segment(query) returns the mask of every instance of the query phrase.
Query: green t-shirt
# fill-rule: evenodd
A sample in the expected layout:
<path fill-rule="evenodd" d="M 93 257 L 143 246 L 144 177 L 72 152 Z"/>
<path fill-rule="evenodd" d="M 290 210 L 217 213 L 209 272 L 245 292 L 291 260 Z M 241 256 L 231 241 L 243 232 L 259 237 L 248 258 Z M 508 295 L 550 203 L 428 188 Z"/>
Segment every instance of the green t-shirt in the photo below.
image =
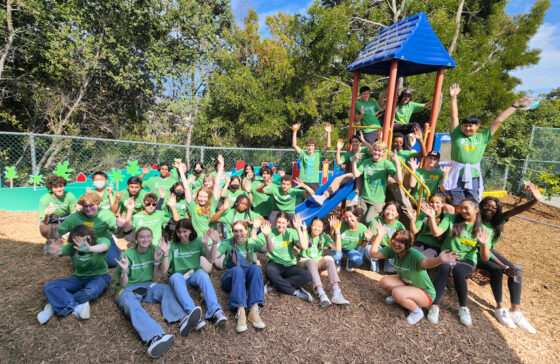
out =
<path fill-rule="evenodd" d="M 356 104 L 356 116 L 361 114 L 360 108 L 364 106 L 364 116 L 361 118 L 360 123 L 363 126 L 369 126 L 380 127 L 382 126 L 378 119 L 377 120 L 376 114 L 381 108 L 376 102 L 372 100 L 368 100 L 368 102 L 365 102 L 359 99 Z M 360 129 L 364 134 L 377 130 L 375 129 Z"/>
<path fill-rule="evenodd" d="M 489 222 L 484 222 L 483 225 L 487 230 L 490 235 L 490 239 L 488 245 L 489 249 L 494 249 L 498 242 L 501 236 L 496 238 L 494 234 L 494 230 L 492 224 Z M 504 224 L 510 220 L 505 218 L 503 220 Z M 504 214 L 503 212 L 502 217 Z"/>
<path fill-rule="evenodd" d="M 274 248 L 273 251 L 268 253 L 268 260 L 286 267 L 292 266 L 298 264 L 294 253 L 294 246 L 300 241 L 296 230 L 289 228 L 282 234 L 279 234 L 277 229 L 273 228 L 270 234 L 270 238 L 272 239 Z M 257 237 L 258 245 L 259 249 L 266 245 L 266 237 L 261 232 Z"/>
<path fill-rule="evenodd" d="M 226 193 L 226 198 L 229 198 L 233 204 L 240 195 L 243 195 L 248 197 L 248 193 L 245 191 L 241 189 L 239 189 L 236 191 L 232 191 L 228 189 Z"/>
<path fill-rule="evenodd" d="M 360 192 L 363 199 L 369 202 L 385 202 L 387 179 L 389 175 L 394 176 L 396 172 L 396 167 L 392 162 L 386 159 L 382 159 L 376 163 L 371 159 L 366 159 L 358 167 L 359 171 L 364 175 L 364 185 Z"/>
<path fill-rule="evenodd" d="M 330 236 L 325 233 L 320 233 L 322 234 L 312 239 L 308 232 L 307 234 L 308 238 L 308 249 L 300 251 L 300 258 L 310 258 L 316 260 L 314 261 L 319 261 L 323 257 L 324 249 L 329 247 L 333 242 Z"/>
<path fill-rule="evenodd" d="M 259 216 L 258 214 L 248 209 L 243 212 L 238 212 L 235 208 L 231 208 L 224 212 L 221 216 L 220 221 L 225 225 L 226 229 L 226 233 L 228 238 L 233 238 L 232 229 L 233 223 L 239 220 L 248 221 L 254 222 Z"/>
<path fill-rule="evenodd" d="M 255 252 L 260 252 L 263 246 L 261 242 L 256 239 L 249 238 L 246 243 L 240 244 L 236 244 L 236 250 L 250 263 L 252 263 L 253 257 Z M 225 255 L 223 262 L 223 268 L 225 269 L 231 257 L 229 253 L 232 249 L 232 244 L 231 239 L 224 241 L 219 245 L 217 249 L 219 253 Z M 247 249 L 249 253 L 249 259 L 247 256 Z M 266 245 L 266 239 L 265 242 Z"/>
<path fill-rule="evenodd" d="M 290 188 L 289 192 L 285 194 L 282 191 L 281 187 L 272 186 L 265 188 L 266 194 L 273 196 L 275 204 L 275 210 L 279 211 L 283 211 L 289 213 L 294 213 L 295 211 L 296 203 L 301 200 L 305 192 L 304 190 L 294 188 Z"/>
<path fill-rule="evenodd" d="M 90 227 L 94 230 L 96 237 L 101 238 L 99 237 L 110 239 L 112 238 L 112 233 L 117 229 L 115 216 L 111 211 L 104 210 L 98 211 L 97 215 L 93 217 L 87 217 L 83 211 L 78 211 L 71 215 L 64 221 L 61 224 L 58 229 L 59 236 L 61 236 L 73 230 L 76 226 L 83 225 Z"/>
<path fill-rule="evenodd" d="M 103 192 L 102 196 L 101 194 L 102 201 L 100 204 L 98 209 L 101 210 L 110 210 L 111 208 L 111 206 L 109 198 L 109 193 L 106 188 Z"/>
<path fill-rule="evenodd" d="M 148 214 L 143 211 L 132 216 L 132 225 L 136 231 L 142 227 L 148 227 L 152 232 L 153 239 L 151 243 L 155 246 L 159 246 L 159 241 L 162 235 L 162 228 L 167 225 L 169 219 L 162 210 L 155 210 L 152 214 Z"/>
<path fill-rule="evenodd" d="M 369 158 L 371 158 L 371 154 L 368 148 L 366 147 L 361 147 L 359 151 L 362 155 L 361 159 L 357 161 L 357 165 L 359 166 L 361 162 Z M 354 157 L 355 153 L 355 152 L 351 150 L 346 152 L 341 156 L 342 163 L 347 164 L 352 162 L 352 158 Z"/>
<path fill-rule="evenodd" d="M 410 150 L 400 149 L 401 150 L 397 151 L 397 156 L 405 163 L 409 163 L 407 162 L 414 158 L 419 153 L 414 150 Z M 391 161 L 394 165 L 394 161 L 392 160 Z"/>
<path fill-rule="evenodd" d="M 430 226 L 429 219 L 424 212 L 420 212 L 417 217 L 415 225 L 418 230 L 419 230 L 415 237 L 415 241 L 419 241 L 425 244 L 430 246 L 441 247 L 442 242 L 432 235 Z M 436 217 L 436 222 L 438 227 L 444 231 L 448 230 L 452 220 L 452 216 L 446 212 L 444 212 Z"/>
<path fill-rule="evenodd" d="M 439 187 L 443 181 L 443 173 L 440 169 L 436 169 L 430 172 L 423 168 L 418 168 L 415 173 L 423 182 L 427 186 L 431 196 L 432 195 L 435 194 L 438 190 Z M 418 201 L 419 195 L 420 185 L 417 181 L 417 183 L 412 194 L 414 199 Z M 426 195 L 426 190 L 423 190 L 423 199 Z"/>
<path fill-rule="evenodd" d="M 165 179 L 160 176 L 155 176 L 148 179 L 142 183 L 142 187 L 159 196 L 158 190 L 161 186 L 167 193 L 173 185 L 177 182 L 177 178 L 173 175 L 169 175 Z"/>
<path fill-rule="evenodd" d="M 320 151 L 315 151 L 311 154 L 308 154 L 306 150 L 301 150 L 301 151 L 298 157 L 300 160 L 300 169 L 299 178 L 305 183 L 319 183 L 319 174 L 321 170 L 321 162 L 324 158 L 324 154 Z"/>
<path fill-rule="evenodd" d="M 176 272 L 185 273 L 191 269 L 196 270 L 201 269 L 200 258 L 202 256 L 206 256 L 206 253 L 204 245 L 198 237 L 187 244 L 183 244 L 178 242 L 172 241 L 170 242 L 169 259 L 170 266 L 168 274 L 170 276 Z"/>
<path fill-rule="evenodd" d="M 343 221 L 341 225 L 341 246 L 343 250 L 354 250 L 361 246 L 366 239 L 365 234 L 368 228 L 363 224 L 358 222 L 358 228 L 355 230 L 351 230 L 347 222 Z"/>
<path fill-rule="evenodd" d="M 462 233 L 457 237 L 452 237 L 451 234 L 456 215 L 451 215 L 452 220 L 446 234 L 445 239 L 441 247 L 441 250 L 448 250 L 452 251 L 456 250 L 460 256 L 459 260 L 468 259 L 472 261 L 476 264 L 477 262 L 477 253 L 479 249 L 479 244 L 476 237 L 472 235 L 472 230 L 475 224 L 465 224 L 465 227 Z M 484 228 L 482 224 L 480 228 Z"/>
<path fill-rule="evenodd" d="M 72 275 L 80 277 L 87 276 L 99 276 L 108 273 L 108 266 L 106 260 L 106 252 L 101 253 L 79 252 L 75 249 L 73 243 L 66 243 L 61 248 L 61 255 L 73 257 L 72 261 L 74 266 L 74 271 Z M 97 238 L 97 245 L 106 245 L 109 249 L 111 244 L 109 240 L 101 237 L 102 238 Z"/>
<path fill-rule="evenodd" d="M 203 186 L 203 183 L 205 174 L 203 173 L 202 172 L 201 176 L 197 177 L 191 185 L 190 183 L 191 191 L 195 191 L 199 189 L 199 188 Z M 190 173 L 189 176 L 188 175 L 187 180 L 191 175 Z M 192 175 L 194 175 L 193 173 Z"/>
<path fill-rule="evenodd" d="M 186 217 L 187 215 L 187 204 L 186 200 L 182 199 L 176 201 L 176 205 L 175 207 L 179 216 L 181 219 Z M 165 214 L 165 216 L 169 218 L 173 218 L 173 215 L 171 210 L 164 201 L 164 205 L 163 210 Z"/>
<path fill-rule="evenodd" d="M 194 228 L 198 235 L 198 236 L 202 236 L 210 227 L 210 220 L 216 211 L 216 205 L 217 203 L 213 196 L 212 196 L 210 200 L 206 203 L 210 203 L 210 211 L 209 215 L 203 214 L 203 210 L 197 204 L 193 198 L 190 203 L 187 203 L 187 211 L 191 219 Z"/>
<path fill-rule="evenodd" d="M 55 208 L 53 215 L 58 215 L 61 217 L 68 215 L 76 211 L 75 209 L 76 199 L 75 195 L 70 192 L 65 191 L 60 199 L 55 198 L 51 192 L 48 193 L 42 196 L 39 203 L 39 216 L 42 220 L 45 216 L 45 211 L 50 204 L 54 204 Z"/>
<path fill-rule="evenodd" d="M 402 124 L 409 123 L 412 114 L 417 113 L 422 111 L 424 107 L 424 104 L 409 101 L 408 103 L 404 104 L 398 104 L 396 108 L 395 117 L 395 123 Z"/>
<path fill-rule="evenodd" d="M 133 214 L 139 213 L 139 212 L 143 211 L 144 207 L 143 204 L 145 196 L 147 192 L 143 190 L 140 190 L 137 196 L 134 201 L 135 203 Z M 125 206 L 126 201 L 130 198 L 130 195 L 128 190 L 124 190 L 121 198 L 119 202 L 119 206 L 120 210 L 121 213 L 126 215 L 127 211 L 126 204 Z"/>
<path fill-rule="evenodd" d="M 155 246 L 150 246 L 145 252 L 141 253 L 135 248 L 130 248 L 122 253 L 122 258 L 127 257 L 129 262 L 127 276 L 128 274 L 128 280 L 127 287 L 137 283 L 154 281 L 153 280 L 154 260 Z M 116 281 L 115 289 L 115 293 L 117 293 L 125 287 L 120 286 L 119 281 L 122 271 L 121 267 L 118 264 L 116 270 L 114 277 Z"/>
<path fill-rule="evenodd" d="M 451 141 L 451 160 L 464 164 L 476 164 L 481 162 L 486 146 L 490 141 L 492 136 L 489 128 L 472 136 L 468 137 L 463 134 L 460 126 L 458 126 L 450 133 Z M 472 177 L 477 177 L 480 175 L 476 169 L 472 167 Z M 464 171 L 461 171 L 459 175 L 461 177 Z"/>
<path fill-rule="evenodd" d="M 413 248 L 408 249 L 408 250 L 403 257 L 401 257 L 391 249 L 392 248 L 388 246 L 381 249 L 381 252 L 386 259 L 393 259 L 393 263 L 395 270 L 400 278 L 408 285 L 422 289 L 429 295 L 432 300 L 435 300 L 436 292 L 431 280 L 426 270 L 421 265 L 421 261 L 426 257 L 420 252 Z"/>
<path fill-rule="evenodd" d="M 405 226 L 398 220 L 396 220 L 390 225 L 386 224 L 382 216 L 378 216 L 371 220 L 369 224 L 373 229 L 374 234 L 378 234 L 374 224 L 375 221 L 379 221 L 386 227 L 387 231 L 385 235 L 382 240 L 380 245 L 384 247 L 390 245 L 392 235 L 398 230 L 406 230 Z"/>
<path fill-rule="evenodd" d="M 274 209 L 275 205 L 273 196 L 265 193 L 260 193 L 256 191 L 256 188 L 263 184 L 263 182 L 259 180 L 256 180 L 251 183 L 251 194 L 253 198 L 253 211 L 264 217 L 268 217 Z M 279 187 L 279 185 L 273 182 L 270 187 Z"/>

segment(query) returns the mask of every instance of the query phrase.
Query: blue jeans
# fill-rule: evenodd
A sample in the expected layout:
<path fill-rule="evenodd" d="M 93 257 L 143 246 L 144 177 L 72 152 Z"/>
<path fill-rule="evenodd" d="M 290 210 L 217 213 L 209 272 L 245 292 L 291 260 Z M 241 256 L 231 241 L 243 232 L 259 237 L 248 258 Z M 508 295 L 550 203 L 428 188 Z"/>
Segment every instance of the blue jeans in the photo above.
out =
<path fill-rule="evenodd" d="M 169 285 L 151 282 L 142 282 L 126 287 L 121 294 L 116 296 L 116 303 L 131 320 L 133 326 L 143 341 L 146 343 L 155 336 L 164 334 L 163 330 L 156 321 L 151 318 L 141 305 L 141 302 L 152 303 L 160 303 L 162 312 L 164 317 L 167 322 L 177 322 L 187 314 L 181 307 Z M 143 296 L 131 292 L 138 288 L 143 288 L 147 289 L 147 294 Z"/>
<path fill-rule="evenodd" d="M 200 288 L 203 294 L 207 309 L 205 316 L 206 319 L 211 318 L 214 313 L 219 309 L 221 309 L 215 291 L 208 274 L 201 269 L 199 269 L 187 281 L 182 273 L 174 273 L 169 279 L 170 284 L 174 292 L 177 299 L 183 310 L 189 313 L 194 309 L 195 305 L 188 292 L 187 288 L 187 284 L 194 287 Z"/>
<path fill-rule="evenodd" d="M 255 264 L 251 264 L 246 268 L 242 268 L 238 265 L 226 270 L 221 279 L 221 288 L 225 291 L 230 293 L 228 300 L 228 308 L 233 311 L 239 307 L 252 307 L 255 303 L 262 307 L 264 304 L 264 287 L 261 268 Z"/>
<path fill-rule="evenodd" d="M 107 252 L 106 253 L 106 261 L 109 268 L 113 268 L 117 266 L 115 259 L 119 260 L 121 255 L 121 252 L 118 247 L 117 247 L 113 238 L 110 239 L 111 244 Z"/>
<path fill-rule="evenodd" d="M 337 264 L 340 265 L 340 261 L 343 255 L 347 255 L 349 262 L 348 266 L 351 268 L 362 266 L 363 262 L 363 252 L 357 249 L 350 250 L 346 250 L 342 249 L 344 250 L 337 252 L 331 249 L 331 255 Z"/>
<path fill-rule="evenodd" d="M 52 306 L 57 315 L 64 317 L 73 312 L 74 308 L 81 304 L 95 299 L 101 295 L 109 286 L 112 277 L 107 274 L 96 276 L 81 276 L 83 277 L 74 276 L 67 278 L 50 281 L 44 286 L 43 291 L 49 302 Z"/>
<path fill-rule="evenodd" d="M 463 177 L 459 177 L 459 179 L 457 182 L 457 187 L 449 191 L 453 205 L 457 205 L 466 198 L 472 198 L 477 201 L 481 201 L 481 196 L 478 196 L 479 182 L 479 178 L 483 178 L 481 176 L 479 177 L 473 178 L 472 183 L 472 189 L 465 189 L 464 182 L 460 179 Z"/>

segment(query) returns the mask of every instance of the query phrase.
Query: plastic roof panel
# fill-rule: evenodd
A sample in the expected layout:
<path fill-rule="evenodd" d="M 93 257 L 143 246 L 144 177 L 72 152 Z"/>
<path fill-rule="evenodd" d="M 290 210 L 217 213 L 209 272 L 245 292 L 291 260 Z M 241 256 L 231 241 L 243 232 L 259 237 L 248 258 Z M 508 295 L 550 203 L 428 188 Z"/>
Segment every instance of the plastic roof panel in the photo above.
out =
<path fill-rule="evenodd" d="M 433 30 L 425 13 L 421 12 L 383 29 L 375 40 L 362 51 L 359 56 L 346 70 L 351 71 L 357 71 L 368 74 L 389 75 L 391 61 L 395 59 L 399 60 L 398 76 L 407 76 L 437 71 L 441 67 L 455 67 L 456 63 L 448 53 Z"/>

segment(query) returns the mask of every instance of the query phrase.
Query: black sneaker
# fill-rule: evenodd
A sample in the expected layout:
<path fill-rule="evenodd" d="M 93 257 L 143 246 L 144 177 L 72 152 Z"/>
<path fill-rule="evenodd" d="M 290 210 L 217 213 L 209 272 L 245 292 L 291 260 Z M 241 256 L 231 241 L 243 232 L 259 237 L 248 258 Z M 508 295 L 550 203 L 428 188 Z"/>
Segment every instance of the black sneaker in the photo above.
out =
<path fill-rule="evenodd" d="M 191 331 L 196 327 L 200 320 L 202 312 L 200 307 L 196 306 L 191 312 L 183 317 L 180 323 L 180 334 L 184 337 L 188 336 Z"/>
<path fill-rule="evenodd" d="M 227 319 L 225 315 L 221 309 L 217 309 L 210 319 L 210 320 L 214 326 L 220 326 L 224 325 L 227 321 Z"/>
<path fill-rule="evenodd" d="M 152 338 L 149 343 L 149 347 L 147 351 L 148 355 L 153 358 L 157 358 L 161 356 L 172 344 L 174 340 L 173 336 L 168 334 L 161 335 L 157 335 Z"/>

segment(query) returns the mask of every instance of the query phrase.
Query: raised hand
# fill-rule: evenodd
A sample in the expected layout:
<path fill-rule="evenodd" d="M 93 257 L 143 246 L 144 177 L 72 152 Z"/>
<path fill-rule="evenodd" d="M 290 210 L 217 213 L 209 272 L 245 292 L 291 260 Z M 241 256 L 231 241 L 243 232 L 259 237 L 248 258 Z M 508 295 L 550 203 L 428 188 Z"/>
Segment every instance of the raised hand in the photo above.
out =
<path fill-rule="evenodd" d="M 482 245 L 487 245 L 489 241 L 490 236 L 487 230 L 483 228 L 482 227 L 479 231 L 478 235 L 477 233 L 477 238 L 478 242 Z"/>
<path fill-rule="evenodd" d="M 170 247 L 170 243 L 167 241 L 166 241 L 164 237 L 160 237 L 159 242 L 159 246 L 158 244 L 159 249 L 156 249 L 162 251 L 163 255 L 168 255 L 168 254 Z"/>
<path fill-rule="evenodd" d="M 210 239 L 215 243 L 217 243 L 219 239 L 219 235 L 217 231 L 214 229 L 212 228 L 206 231 L 206 232 L 208 235 L 209 239 Z"/>
<path fill-rule="evenodd" d="M 296 177 L 295 183 L 296 181 L 296 187 L 298 188 L 302 188 L 304 184 L 304 183 L 301 179 L 297 178 Z"/>
<path fill-rule="evenodd" d="M 365 237 L 366 241 L 371 241 L 371 240 L 375 234 L 372 227 L 368 227 L 368 228 L 365 233 Z M 379 229 L 378 232 L 379 234 Z"/>
<path fill-rule="evenodd" d="M 228 173 L 227 175 L 226 173 L 225 178 L 226 185 L 230 185 L 229 184 L 231 180 L 231 177 Z"/>
<path fill-rule="evenodd" d="M 125 203 L 126 208 L 129 209 L 134 209 L 135 207 L 135 202 L 133 197 L 130 197 Z"/>
<path fill-rule="evenodd" d="M 129 263 L 128 261 L 128 257 L 124 256 L 121 260 L 118 260 L 116 257 L 115 260 L 116 262 L 119 266 L 123 272 L 127 272 L 128 270 Z"/>
<path fill-rule="evenodd" d="M 143 175 L 147 175 L 151 170 L 151 166 L 147 164 L 144 164 L 142 168 L 142 173 Z"/>
<path fill-rule="evenodd" d="M 182 164 L 184 163 L 179 163 L 179 165 L 180 166 L 176 167 L 180 174 L 185 174 L 186 172 L 186 165 Z"/>
<path fill-rule="evenodd" d="M 293 124 L 291 127 L 294 132 L 299 130 L 301 126 L 301 124 L 299 123 L 295 123 L 297 124 Z"/>
<path fill-rule="evenodd" d="M 541 193 L 537 186 L 532 183 L 530 183 L 526 188 L 532 195 L 535 200 L 540 201 L 541 201 L 542 197 Z"/>
<path fill-rule="evenodd" d="M 332 129 L 332 125 L 330 123 L 326 123 L 324 127 L 324 128 L 327 133 L 331 133 Z"/>
<path fill-rule="evenodd" d="M 158 194 L 161 199 L 165 198 L 165 194 L 166 194 L 164 189 L 161 187 L 159 187 L 158 190 Z"/>
<path fill-rule="evenodd" d="M 451 97 L 457 97 L 460 92 L 460 87 L 458 83 L 455 83 L 450 86 L 449 93 Z"/>
<path fill-rule="evenodd" d="M 113 190 L 113 185 L 112 183 L 108 185 L 106 189 L 109 194 L 112 194 Z"/>
<path fill-rule="evenodd" d="M 397 167 L 398 169 L 400 165 L 400 160 L 398 156 L 396 151 L 393 151 L 391 155 L 391 158 L 394 162 Z"/>
<path fill-rule="evenodd" d="M 377 231 L 377 235 L 385 236 L 387 233 L 387 227 L 379 220 L 374 220 L 374 226 Z"/>
<path fill-rule="evenodd" d="M 449 163 L 448 165 L 442 166 L 441 169 L 444 175 L 448 175 L 451 170 L 451 166 Z"/>
<path fill-rule="evenodd" d="M 90 243 L 89 245 L 90 237 L 78 236 L 73 238 L 74 249 L 75 249 L 81 252 L 88 252 L 90 248 Z"/>
<path fill-rule="evenodd" d="M 407 212 L 410 218 L 410 220 L 415 221 L 417 218 L 417 212 L 415 208 L 411 206 L 407 206 L 406 209 Z"/>
<path fill-rule="evenodd" d="M 172 193 L 171 192 L 167 201 L 167 206 L 169 206 L 171 208 L 176 206 L 176 196 Z"/>
<path fill-rule="evenodd" d="M 56 208 L 54 204 L 52 203 L 50 203 L 46 209 L 45 211 L 45 215 L 49 216 L 53 214 L 55 212 Z"/>
<path fill-rule="evenodd" d="M 429 218 L 435 217 L 436 212 L 435 211 L 432 207 L 432 206 L 427 203 L 422 203 L 421 206 L 421 211 L 425 213 L 427 215 L 425 216 L 431 217 Z"/>
<path fill-rule="evenodd" d="M 295 214 L 293 220 L 293 222 L 294 228 L 298 229 L 298 230 L 302 228 L 302 225 L 303 221 L 300 214 Z"/>
<path fill-rule="evenodd" d="M 267 220 L 263 220 L 261 224 L 261 231 L 265 237 L 269 237 L 271 232 L 271 225 L 269 221 Z"/>
<path fill-rule="evenodd" d="M 76 211 L 82 211 L 83 207 L 81 204 L 75 204 L 75 207 Z"/>
<path fill-rule="evenodd" d="M 422 132 L 420 128 L 416 127 L 413 131 L 413 134 L 416 140 L 421 141 L 422 141 L 423 137 L 422 136 Z"/>
<path fill-rule="evenodd" d="M 224 159 L 222 155 L 220 153 L 217 157 L 218 164 L 222 165 L 223 167 L 225 164 Z"/>
<path fill-rule="evenodd" d="M 416 171 L 419 167 L 419 162 L 414 158 L 412 158 L 409 162 L 410 167 L 413 172 L 417 172 Z"/>
<path fill-rule="evenodd" d="M 363 157 L 363 153 L 355 153 L 354 157 L 353 155 L 353 160 L 359 160 Z"/>
<path fill-rule="evenodd" d="M 344 146 L 344 141 L 342 139 L 338 139 L 336 146 L 337 151 L 338 150 L 342 150 Z"/>
<path fill-rule="evenodd" d="M 339 231 L 341 227 L 341 223 L 339 219 L 335 215 L 331 215 L 328 219 L 329 224 L 331 229 L 335 231 Z"/>
<path fill-rule="evenodd" d="M 116 199 L 120 201 L 121 197 L 122 199 L 123 191 L 119 191 L 121 192 L 117 192 L 115 196 Z"/>
<path fill-rule="evenodd" d="M 187 180 L 187 182 L 189 185 L 193 184 L 196 180 L 196 176 L 194 175 L 190 175 Z"/>
<path fill-rule="evenodd" d="M 256 229 L 260 228 L 262 225 L 263 221 L 266 221 L 261 217 L 260 217 L 256 219 L 255 220 L 253 223 L 253 228 Z"/>
<path fill-rule="evenodd" d="M 358 131 L 358 136 L 361 142 L 365 144 L 366 142 L 365 138 L 362 131 Z"/>
<path fill-rule="evenodd" d="M 127 220 L 125 215 L 121 214 L 116 217 L 116 223 L 117 227 L 121 228 L 125 226 L 124 225 L 126 221 Z"/>
<path fill-rule="evenodd" d="M 222 209 L 227 210 L 230 208 L 231 208 L 232 204 L 231 198 L 226 198 L 224 201 L 223 206 L 222 204 Z"/>
<path fill-rule="evenodd" d="M 439 258 L 441 263 L 452 263 L 456 262 L 456 259 L 460 258 L 460 255 L 455 251 L 444 250 L 439 254 Z"/>
<path fill-rule="evenodd" d="M 524 98 L 522 98 L 514 102 L 514 105 L 525 107 L 526 107 L 533 103 L 534 101 L 535 100 L 527 97 Z"/>

